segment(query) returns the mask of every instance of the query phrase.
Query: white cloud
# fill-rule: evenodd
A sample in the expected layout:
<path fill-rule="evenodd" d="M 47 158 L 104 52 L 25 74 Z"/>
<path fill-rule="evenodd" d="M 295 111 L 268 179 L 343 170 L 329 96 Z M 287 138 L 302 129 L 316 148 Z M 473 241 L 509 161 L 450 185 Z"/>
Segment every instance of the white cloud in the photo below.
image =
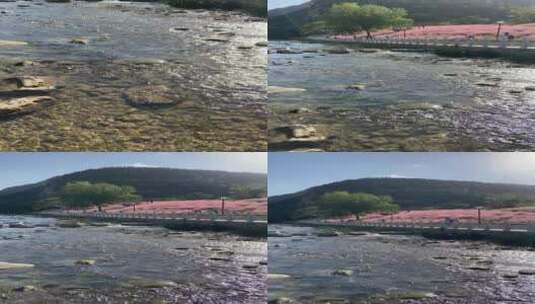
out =
<path fill-rule="evenodd" d="M 409 176 L 407 176 L 395 174 L 391 174 L 384 177 L 391 178 L 412 178 Z"/>
<path fill-rule="evenodd" d="M 125 166 L 130 167 L 132 167 L 145 168 L 158 167 L 156 166 L 143 163 L 137 162 L 138 163 L 128 164 Z"/>

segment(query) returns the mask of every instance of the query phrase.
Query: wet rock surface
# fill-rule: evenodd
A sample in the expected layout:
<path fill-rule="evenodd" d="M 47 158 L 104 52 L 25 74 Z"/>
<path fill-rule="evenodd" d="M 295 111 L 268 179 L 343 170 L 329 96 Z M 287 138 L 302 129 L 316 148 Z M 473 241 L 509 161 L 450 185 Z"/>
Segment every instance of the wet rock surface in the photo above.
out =
<path fill-rule="evenodd" d="M 535 276 L 518 274 L 521 272 L 529 274 L 534 266 L 535 252 L 522 248 L 511 248 L 504 250 L 491 244 L 481 242 L 433 241 L 417 236 L 376 234 L 372 233 L 356 236 L 349 231 L 343 231 L 336 237 L 316 237 L 326 230 L 320 229 L 279 225 L 270 225 L 269 249 L 270 275 L 268 275 L 269 303 L 308 303 L 429 304 L 476 304 L 513 302 L 518 303 L 529 303 L 534 296 Z"/>
<path fill-rule="evenodd" d="M 270 85 L 277 90 L 270 90 L 269 150 L 300 150 L 310 148 L 333 151 L 531 151 L 535 146 L 535 106 L 531 101 L 535 96 L 529 88 L 534 86 L 533 65 L 520 66 L 497 60 L 475 59 L 451 59 L 423 53 L 399 53 L 382 50 L 375 52 L 360 52 L 356 50 L 344 55 L 330 54 L 326 51 L 339 47 L 308 43 L 275 41 L 270 43 L 271 50 L 286 49 L 292 50 L 292 54 L 279 54 L 275 51 L 270 51 Z M 299 124 L 316 128 L 326 140 L 313 143 L 290 143 L 289 138 L 277 131 Z M 308 59 L 298 52 L 309 49 L 320 50 L 316 59 Z M 305 107 L 310 111 L 295 111 Z"/>
<path fill-rule="evenodd" d="M 266 21 L 234 12 L 191 10 L 177 10 L 165 5 L 150 3 L 76 2 L 72 4 L 34 2 L 23 8 L 18 7 L 19 2 L 3 3 L 7 11 L 14 11 L 0 19 L 0 26 L 4 34 L 0 49 L 0 79 L 9 79 L 23 75 L 54 79 L 54 90 L 46 90 L 47 106 L 31 106 L 31 111 L 23 111 L 25 115 L 4 115 L 0 120 L 0 145 L 1 150 L 10 150 L 177 151 L 183 150 L 254 151 L 266 149 L 266 48 L 260 45 L 266 38 Z M 0 96 L 0 103 L 15 103 L 2 92 Z M 209 37 L 219 37 L 229 41 L 224 43 L 205 40 Z M 257 45 L 252 48 L 238 48 L 244 45 Z"/>
<path fill-rule="evenodd" d="M 73 303 L 78 304 L 101 303 L 119 304 L 130 303 L 265 303 L 267 295 L 265 281 L 267 272 L 265 239 L 251 239 L 220 233 L 204 233 L 190 232 L 174 233 L 162 228 L 141 226 L 133 227 L 112 224 L 103 228 L 89 223 L 74 229 L 61 227 L 61 222 L 45 218 L 19 217 L 0 217 L 0 245 L 2 249 L 0 253 L 0 303 L 26 303 L 30 304 L 47 303 Z M 20 223 L 40 228 L 9 228 L 5 223 Z M 175 250 L 175 248 L 188 248 L 188 250 Z M 225 257 L 224 261 L 212 257 Z"/>

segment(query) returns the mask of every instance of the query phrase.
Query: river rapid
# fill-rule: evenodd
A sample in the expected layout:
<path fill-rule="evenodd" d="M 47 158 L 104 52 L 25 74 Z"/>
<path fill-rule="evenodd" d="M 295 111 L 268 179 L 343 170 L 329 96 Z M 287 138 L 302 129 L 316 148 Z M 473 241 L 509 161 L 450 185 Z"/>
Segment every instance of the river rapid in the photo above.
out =
<path fill-rule="evenodd" d="M 381 151 L 498 151 L 531 150 L 535 147 L 535 66 L 517 64 L 494 59 L 448 58 L 426 53 L 363 49 L 350 45 L 329 44 L 292 41 L 270 41 L 270 60 L 268 76 L 270 88 L 269 98 L 270 118 L 270 150 L 291 150 L 308 149 L 338 151 L 358 150 Z M 289 134 L 295 126 L 314 127 L 299 135 Z M 330 51 L 348 47 L 350 52 L 342 54 Z"/>
<path fill-rule="evenodd" d="M 0 262 L 32 264 L 33 268 L 3 269 L 0 263 L 0 303 L 195 303 L 266 303 L 265 281 L 267 271 L 266 240 L 244 238 L 223 233 L 179 232 L 157 227 L 111 225 L 101 226 L 90 223 L 78 228 L 61 228 L 62 221 L 48 218 L 0 216 Z M 21 223 L 33 228 L 10 228 L 9 225 Z"/>
<path fill-rule="evenodd" d="M 423 304 L 434 303 L 464 304 L 531 303 L 535 295 L 535 276 L 518 274 L 522 270 L 535 270 L 535 252 L 522 248 L 511 248 L 480 242 L 435 241 L 415 236 L 379 234 L 344 233 L 338 236 L 319 236 L 324 230 L 312 228 L 281 225 L 269 225 L 269 273 L 268 284 L 270 301 L 274 303 L 284 303 L 280 299 L 289 299 L 297 303 L 401 303 Z"/>
<path fill-rule="evenodd" d="M 178 151 L 184 150 L 253 151 L 266 149 L 266 66 L 267 20 L 235 12 L 177 9 L 160 3 L 107 1 L 95 2 L 50 3 L 36 0 L 30 1 L 0 2 L 0 40 L 21 42 L 27 45 L 10 45 L 0 41 L 0 94 L 2 89 L 1 79 L 24 76 L 36 76 L 45 79 L 47 86 L 55 88 L 44 93 L 53 100 L 20 114 L 0 117 L 0 149 L 7 150 Z M 152 106 L 131 102 L 136 99 L 151 100 Z"/>

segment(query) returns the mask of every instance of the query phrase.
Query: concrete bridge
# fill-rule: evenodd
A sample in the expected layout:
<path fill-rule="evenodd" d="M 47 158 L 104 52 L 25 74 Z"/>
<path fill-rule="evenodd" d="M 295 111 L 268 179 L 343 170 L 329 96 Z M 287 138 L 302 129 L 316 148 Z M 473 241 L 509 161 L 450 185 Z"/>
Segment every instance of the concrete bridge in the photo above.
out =
<path fill-rule="evenodd" d="M 96 221 L 104 221 L 124 223 L 134 223 L 155 226 L 163 226 L 172 229 L 182 230 L 184 229 L 199 230 L 234 231 L 245 234 L 263 235 L 267 233 L 267 216 L 254 215 L 232 214 L 221 215 L 213 214 L 192 213 L 186 214 L 162 213 L 144 213 L 140 212 L 130 213 L 83 212 L 73 211 L 56 211 L 54 212 L 43 212 L 38 215 L 69 219 L 86 219 Z"/>

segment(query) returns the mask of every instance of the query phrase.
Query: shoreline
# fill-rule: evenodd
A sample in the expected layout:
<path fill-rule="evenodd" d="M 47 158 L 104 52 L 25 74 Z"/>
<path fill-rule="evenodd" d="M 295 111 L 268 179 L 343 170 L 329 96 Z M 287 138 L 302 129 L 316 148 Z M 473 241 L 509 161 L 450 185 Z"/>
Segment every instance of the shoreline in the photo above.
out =
<path fill-rule="evenodd" d="M 267 1 L 257 0 L 163 0 L 162 2 L 176 8 L 185 9 L 201 9 L 214 10 L 235 11 L 242 12 L 253 17 L 263 18 L 267 20 Z"/>

